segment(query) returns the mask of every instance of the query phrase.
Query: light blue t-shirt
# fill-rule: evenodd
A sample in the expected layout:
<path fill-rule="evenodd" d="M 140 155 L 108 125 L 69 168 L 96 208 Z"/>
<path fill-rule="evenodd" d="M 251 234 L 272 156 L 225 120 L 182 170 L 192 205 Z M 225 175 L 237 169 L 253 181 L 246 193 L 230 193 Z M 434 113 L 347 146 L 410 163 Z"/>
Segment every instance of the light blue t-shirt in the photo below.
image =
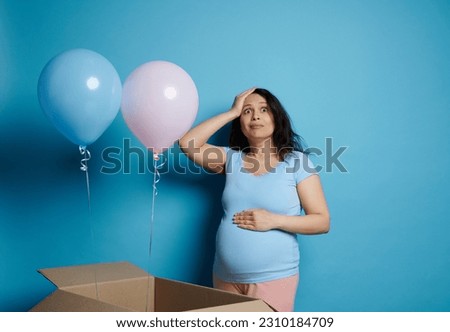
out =
<path fill-rule="evenodd" d="M 299 259 L 299 251 L 296 234 L 278 230 L 272 230 L 263 232 L 242 229 L 233 224 L 232 218 L 235 213 L 248 209 L 262 208 L 274 213 L 293 216 L 301 213 L 301 204 L 299 200 L 296 187 L 298 183 L 312 174 L 316 174 L 313 164 L 303 153 L 295 151 L 286 156 L 285 161 L 279 163 L 276 168 L 263 175 L 254 175 L 244 169 L 242 161 L 243 152 L 225 148 L 227 155 L 226 168 L 226 181 L 222 199 L 224 213 L 216 237 L 216 251 L 213 272 L 221 279 L 228 282 L 245 283 L 263 282 L 291 276 L 298 273 Z"/>

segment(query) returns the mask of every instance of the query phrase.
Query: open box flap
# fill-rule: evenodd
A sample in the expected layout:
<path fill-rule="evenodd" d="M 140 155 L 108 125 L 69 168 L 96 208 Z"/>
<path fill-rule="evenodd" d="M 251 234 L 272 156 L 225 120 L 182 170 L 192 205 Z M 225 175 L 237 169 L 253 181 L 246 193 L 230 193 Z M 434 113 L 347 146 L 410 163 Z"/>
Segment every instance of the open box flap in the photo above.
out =
<path fill-rule="evenodd" d="M 60 289 L 64 288 L 67 287 L 91 284 L 128 279 L 147 277 L 150 275 L 135 265 L 125 262 L 118 262 L 116 263 L 108 263 L 74 266 L 42 269 L 38 271 Z"/>
<path fill-rule="evenodd" d="M 155 311 L 198 311 L 216 311 L 275 311 L 263 301 L 244 295 L 237 294 L 202 286 L 163 278 L 154 277 L 155 287 Z"/>
<path fill-rule="evenodd" d="M 229 304 L 217 306 L 204 308 L 200 308 L 193 310 L 188 311 L 201 312 L 273 312 L 277 311 L 262 300 L 255 300 L 257 299 L 251 301 Z"/>
<path fill-rule="evenodd" d="M 61 290 L 57 290 L 51 294 L 31 309 L 30 311 L 43 312 L 121 312 L 132 311 L 129 309 L 125 308 L 93 299 L 69 292 Z"/>

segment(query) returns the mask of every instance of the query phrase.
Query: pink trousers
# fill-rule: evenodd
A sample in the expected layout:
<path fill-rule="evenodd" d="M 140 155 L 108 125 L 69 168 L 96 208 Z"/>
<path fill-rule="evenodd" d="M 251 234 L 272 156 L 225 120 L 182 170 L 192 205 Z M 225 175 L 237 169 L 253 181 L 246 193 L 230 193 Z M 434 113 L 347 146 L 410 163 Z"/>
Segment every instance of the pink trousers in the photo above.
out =
<path fill-rule="evenodd" d="M 214 276 L 213 280 L 215 288 L 231 292 L 245 295 L 264 300 L 268 304 L 276 310 L 280 312 L 288 312 L 293 311 L 294 307 L 295 298 L 299 280 L 299 275 L 297 274 L 289 277 L 266 282 L 256 283 L 236 283 L 226 282 Z"/>

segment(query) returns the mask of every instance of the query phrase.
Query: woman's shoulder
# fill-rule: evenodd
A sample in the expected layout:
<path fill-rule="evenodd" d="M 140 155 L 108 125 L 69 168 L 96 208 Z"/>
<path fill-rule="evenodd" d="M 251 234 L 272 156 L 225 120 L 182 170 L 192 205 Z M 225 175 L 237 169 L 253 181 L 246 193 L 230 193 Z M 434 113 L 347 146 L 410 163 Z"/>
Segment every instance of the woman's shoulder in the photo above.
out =
<path fill-rule="evenodd" d="M 239 148 L 235 147 L 232 147 L 226 146 L 222 148 L 226 149 L 225 150 L 225 153 L 228 155 L 234 155 L 241 154 L 242 152 Z"/>
<path fill-rule="evenodd" d="M 285 155 L 285 162 L 289 163 L 294 163 L 298 161 L 307 160 L 309 159 L 307 154 L 303 152 L 295 150 L 294 150 Z"/>
<path fill-rule="evenodd" d="M 292 150 L 290 154 L 296 157 L 307 157 L 307 154 L 303 152 L 296 150 Z"/>
<path fill-rule="evenodd" d="M 237 148 L 230 147 L 228 146 L 224 146 L 223 149 L 224 149 L 226 156 L 226 160 L 228 164 L 229 162 L 233 161 L 237 162 L 236 161 L 241 159 L 240 157 L 242 153 L 242 151 Z"/>
<path fill-rule="evenodd" d="M 314 164 L 309 157 L 308 154 L 300 151 L 293 151 L 286 155 L 285 162 L 287 163 L 287 167 L 288 167 L 295 170 L 295 172 L 299 172 L 303 173 L 305 172 L 310 174 L 314 174 L 316 173 L 316 169 Z"/>

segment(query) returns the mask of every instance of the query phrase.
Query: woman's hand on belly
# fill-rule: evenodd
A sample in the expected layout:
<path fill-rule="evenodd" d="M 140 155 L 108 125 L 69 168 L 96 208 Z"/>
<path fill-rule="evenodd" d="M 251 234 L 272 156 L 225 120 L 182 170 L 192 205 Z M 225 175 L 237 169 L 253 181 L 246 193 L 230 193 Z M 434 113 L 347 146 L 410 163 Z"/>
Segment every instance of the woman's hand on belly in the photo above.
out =
<path fill-rule="evenodd" d="M 244 229 L 256 231 L 266 231 L 277 228 L 275 223 L 276 215 L 264 209 L 248 209 L 234 214 L 233 219 L 233 223 L 237 225 L 237 227 Z"/>

